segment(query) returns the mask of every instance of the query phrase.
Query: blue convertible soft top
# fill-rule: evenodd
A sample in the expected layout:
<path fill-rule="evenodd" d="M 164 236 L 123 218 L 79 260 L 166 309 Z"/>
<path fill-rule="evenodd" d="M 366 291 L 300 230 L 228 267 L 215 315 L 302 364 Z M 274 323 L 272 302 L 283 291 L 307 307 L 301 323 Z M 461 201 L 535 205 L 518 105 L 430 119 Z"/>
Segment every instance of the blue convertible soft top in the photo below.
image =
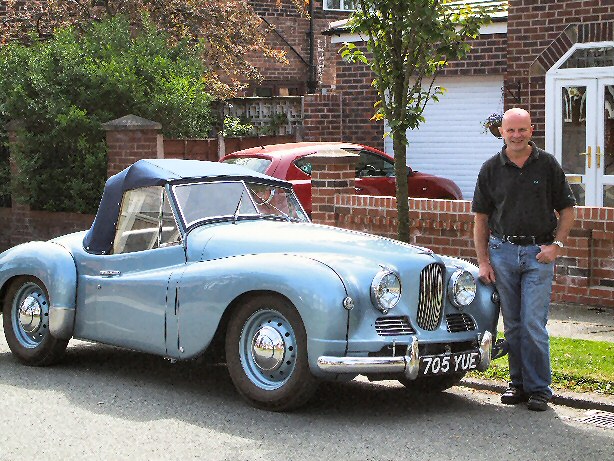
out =
<path fill-rule="evenodd" d="M 213 179 L 256 180 L 285 187 L 292 187 L 288 183 L 237 165 L 221 163 L 192 160 L 160 159 L 142 159 L 107 180 L 96 217 L 91 227 L 84 238 L 83 245 L 88 252 L 96 254 L 108 254 L 112 246 L 120 210 L 123 193 L 128 190 L 144 187 L 162 185 L 170 182 L 194 179 Z"/>

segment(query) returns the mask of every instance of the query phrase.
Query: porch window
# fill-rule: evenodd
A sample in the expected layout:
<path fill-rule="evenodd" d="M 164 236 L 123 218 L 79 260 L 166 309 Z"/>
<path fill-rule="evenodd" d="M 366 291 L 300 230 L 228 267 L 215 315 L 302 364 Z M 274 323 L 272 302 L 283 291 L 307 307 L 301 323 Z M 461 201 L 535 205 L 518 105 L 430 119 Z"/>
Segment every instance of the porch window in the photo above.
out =
<path fill-rule="evenodd" d="M 606 67 L 614 66 L 614 46 L 600 46 L 602 47 L 584 48 L 577 48 L 570 57 L 566 60 L 564 64 L 559 67 L 562 69 L 583 68 Z"/>

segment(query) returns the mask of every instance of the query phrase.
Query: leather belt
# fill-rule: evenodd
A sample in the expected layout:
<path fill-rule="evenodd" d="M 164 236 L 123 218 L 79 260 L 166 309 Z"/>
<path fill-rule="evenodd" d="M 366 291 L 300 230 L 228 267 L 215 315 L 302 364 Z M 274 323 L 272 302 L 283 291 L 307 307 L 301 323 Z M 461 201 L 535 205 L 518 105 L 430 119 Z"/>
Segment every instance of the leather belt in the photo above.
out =
<path fill-rule="evenodd" d="M 502 241 L 517 245 L 540 245 L 550 243 L 554 240 L 553 234 L 546 234 L 535 236 L 511 235 L 502 235 L 492 234 L 496 237 L 502 240 Z"/>

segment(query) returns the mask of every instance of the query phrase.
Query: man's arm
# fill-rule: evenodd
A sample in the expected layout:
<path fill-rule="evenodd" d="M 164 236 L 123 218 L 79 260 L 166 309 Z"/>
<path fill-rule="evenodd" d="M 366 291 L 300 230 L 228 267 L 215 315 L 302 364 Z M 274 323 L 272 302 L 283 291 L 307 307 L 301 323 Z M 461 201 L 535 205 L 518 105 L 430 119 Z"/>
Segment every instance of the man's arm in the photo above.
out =
<path fill-rule="evenodd" d="M 563 209 L 559 213 L 559 220 L 555 239 L 564 243 L 568 237 L 575 220 L 574 206 Z"/>
<path fill-rule="evenodd" d="M 559 213 L 559 217 L 558 226 L 556 231 L 555 240 L 565 243 L 572 227 L 575 219 L 574 207 L 573 206 L 562 209 Z M 554 244 L 552 245 L 541 245 L 541 251 L 537 256 L 537 261 L 544 263 L 549 263 L 555 260 L 562 250 L 559 246 Z"/>
<path fill-rule="evenodd" d="M 490 233 L 488 223 L 488 215 L 481 213 L 474 213 L 474 241 L 479 267 L 479 278 L 485 283 L 495 283 L 495 276 L 494 271 L 490 263 L 488 248 L 488 244 Z"/>

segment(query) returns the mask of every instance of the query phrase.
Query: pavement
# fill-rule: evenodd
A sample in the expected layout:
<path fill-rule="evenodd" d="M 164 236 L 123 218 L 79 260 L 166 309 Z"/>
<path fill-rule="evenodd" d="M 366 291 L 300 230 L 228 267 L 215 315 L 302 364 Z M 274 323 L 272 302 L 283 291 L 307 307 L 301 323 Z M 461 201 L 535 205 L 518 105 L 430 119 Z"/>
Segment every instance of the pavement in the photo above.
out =
<path fill-rule="evenodd" d="M 614 342 L 614 309 L 591 306 L 552 303 L 550 307 L 550 313 L 547 327 L 551 336 L 564 337 L 597 341 Z M 576 408 L 614 412 L 614 396 L 596 393 L 583 393 L 555 390 L 552 403 L 564 405 Z M 468 387 L 502 393 L 507 388 L 507 383 L 471 378 L 464 378 L 461 384 Z M 499 320 L 499 332 L 503 331 L 502 319 Z M 605 358 L 607 360 L 614 360 L 614 356 Z"/>

